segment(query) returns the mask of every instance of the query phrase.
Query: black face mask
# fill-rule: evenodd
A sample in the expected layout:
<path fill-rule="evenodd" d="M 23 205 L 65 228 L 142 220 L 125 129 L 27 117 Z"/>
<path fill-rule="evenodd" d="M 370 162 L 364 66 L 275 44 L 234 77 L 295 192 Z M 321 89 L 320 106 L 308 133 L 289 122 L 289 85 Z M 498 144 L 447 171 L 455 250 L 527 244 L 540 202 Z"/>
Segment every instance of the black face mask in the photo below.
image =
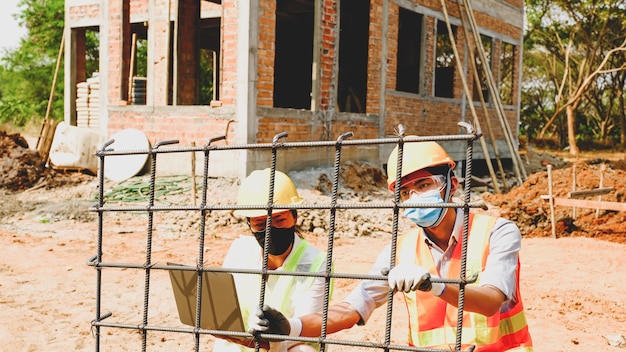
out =
<path fill-rule="evenodd" d="M 270 229 L 270 234 L 268 252 L 273 255 L 280 255 L 286 252 L 291 245 L 294 241 L 295 227 L 285 228 L 277 228 L 272 226 Z M 257 232 L 253 232 L 255 237 L 261 248 L 264 248 L 265 229 Z"/>

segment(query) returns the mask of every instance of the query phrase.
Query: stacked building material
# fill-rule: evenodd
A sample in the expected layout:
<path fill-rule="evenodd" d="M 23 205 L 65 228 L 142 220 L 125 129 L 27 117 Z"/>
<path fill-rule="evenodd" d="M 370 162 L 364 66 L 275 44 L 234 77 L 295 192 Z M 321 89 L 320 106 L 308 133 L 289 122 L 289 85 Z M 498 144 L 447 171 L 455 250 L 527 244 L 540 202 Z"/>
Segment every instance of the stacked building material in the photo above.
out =
<path fill-rule="evenodd" d="M 95 75 L 84 82 L 77 83 L 77 96 L 76 103 L 77 121 L 76 125 L 79 127 L 83 127 L 97 129 L 99 128 L 99 112 L 100 108 L 99 85 L 99 77 Z"/>
<path fill-rule="evenodd" d="M 77 112 L 77 127 L 88 127 L 89 123 L 89 82 L 81 82 L 77 84 L 76 114 Z"/>
<path fill-rule="evenodd" d="M 132 105 L 146 105 L 146 97 L 147 79 L 144 77 L 133 77 L 132 90 Z"/>

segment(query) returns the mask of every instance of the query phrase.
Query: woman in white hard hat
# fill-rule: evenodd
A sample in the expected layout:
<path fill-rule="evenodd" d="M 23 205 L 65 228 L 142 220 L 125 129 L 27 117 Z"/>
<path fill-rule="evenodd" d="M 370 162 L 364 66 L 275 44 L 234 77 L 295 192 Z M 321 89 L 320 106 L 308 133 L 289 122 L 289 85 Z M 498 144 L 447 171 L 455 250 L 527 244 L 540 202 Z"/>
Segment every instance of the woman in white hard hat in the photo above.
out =
<path fill-rule="evenodd" d="M 296 209 L 273 209 L 269 234 L 267 269 L 304 272 L 324 272 L 326 267 L 326 253 L 319 250 L 302 238 L 296 227 L 297 213 Z M 288 317 L 294 317 L 320 311 L 323 305 L 325 286 L 325 277 L 277 275 L 268 275 L 266 284 L 265 304 L 279 308 Z M 223 263 L 224 268 L 260 270 L 262 268 L 268 209 L 237 209 L 235 215 L 247 218 L 248 224 L 253 235 L 244 235 L 233 241 Z M 241 184 L 238 190 L 237 202 L 238 206 L 267 206 L 270 192 L 270 169 L 254 170 Z M 234 274 L 244 321 L 257 318 L 255 312 L 258 308 L 262 280 L 258 274 Z M 279 171 L 275 171 L 273 201 L 273 205 L 289 205 L 301 203 L 303 199 L 298 195 L 295 185 L 287 175 Z M 233 339 L 216 339 L 214 352 L 227 352 L 254 351 L 254 340 L 244 341 Z M 319 350 L 319 345 L 288 341 L 270 343 L 270 351 L 306 352 Z M 291 326 L 294 336 L 299 335 L 300 326 Z"/>

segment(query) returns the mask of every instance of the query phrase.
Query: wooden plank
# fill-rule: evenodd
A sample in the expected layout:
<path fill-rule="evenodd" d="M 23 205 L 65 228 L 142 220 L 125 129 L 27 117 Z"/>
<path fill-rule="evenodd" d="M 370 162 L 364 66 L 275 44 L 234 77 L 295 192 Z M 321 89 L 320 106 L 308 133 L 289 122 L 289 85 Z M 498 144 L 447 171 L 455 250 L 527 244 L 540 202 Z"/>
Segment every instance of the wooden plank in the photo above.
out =
<path fill-rule="evenodd" d="M 41 140 L 38 144 L 38 148 L 37 150 L 42 159 L 43 164 L 44 166 L 48 163 L 49 159 L 49 155 L 54 137 L 56 129 L 58 122 L 55 120 L 47 120 L 43 125 Z"/>
<path fill-rule="evenodd" d="M 549 194 L 547 199 L 548 199 L 550 207 L 551 228 L 552 238 L 556 238 L 555 221 L 555 207 L 553 193 L 552 184 L 552 165 L 548 164 L 547 167 L 548 176 L 548 180 Z M 543 195 L 542 198 L 544 197 Z"/>
<path fill-rule="evenodd" d="M 587 190 L 573 191 L 568 193 L 568 197 L 571 198 L 581 198 L 589 196 L 600 195 L 607 194 L 612 192 L 616 189 L 613 187 L 608 187 L 604 188 L 599 188 Z"/>
<path fill-rule="evenodd" d="M 598 209 L 620 211 L 626 211 L 626 203 L 601 201 L 587 200 L 571 199 L 565 198 L 554 198 L 554 205 L 567 206 L 572 207 L 572 206 L 584 208 Z M 549 196 L 547 199 L 543 197 L 541 198 L 544 199 L 549 200 Z"/>

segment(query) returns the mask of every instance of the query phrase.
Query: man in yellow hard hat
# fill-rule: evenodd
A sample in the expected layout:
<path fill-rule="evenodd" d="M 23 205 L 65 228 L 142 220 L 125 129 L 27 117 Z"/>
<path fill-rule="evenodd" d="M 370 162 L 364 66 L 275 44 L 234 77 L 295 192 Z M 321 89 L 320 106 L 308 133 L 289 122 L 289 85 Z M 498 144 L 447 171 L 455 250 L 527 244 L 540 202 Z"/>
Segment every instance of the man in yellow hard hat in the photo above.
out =
<path fill-rule="evenodd" d="M 267 269 L 274 270 L 309 272 L 324 272 L 326 265 L 326 254 L 308 243 L 296 229 L 297 213 L 296 209 L 272 209 L 270 232 L 266 230 L 268 209 L 235 209 L 235 215 L 246 218 L 253 236 L 244 235 L 234 240 L 222 264 L 223 268 L 242 269 L 262 269 L 266 231 L 269 237 Z M 319 277 L 276 275 L 267 275 L 265 303 L 274 307 L 279 307 L 287 317 L 296 317 L 322 310 L 325 287 L 325 277 Z M 271 169 L 254 171 L 243 180 L 238 190 L 237 201 L 238 206 L 268 206 Z M 258 319 L 255 312 L 258 308 L 262 281 L 260 275 L 242 274 L 234 274 L 238 295 L 243 316 L 248 325 L 254 324 Z M 301 203 L 302 199 L 299 195 L 293 182 L 287 175 L 275 170 L 273 196 L 273 205 L 289 205 Z M 227 352 L 254 351 L 254 340 L 240 340 L 222 336 L 214 342 L 214 352 Z M 319 350 L 318 345 L 310 345 L 294 342 L 271 342 L 271 351 L 307 352 Z M 296 336 L 300 327 L 296 324 L 289 328 Z"/>
<path fill-rule="evenodd" d="M 456 163 L 437 142 L 408 142 L 404 145 L 400 183 L 396 186 L 398 154 L 397 146 L 390 155 L 387 166 L 389 190 L 394 191 L 399 186 L 400 200 L 406 204 L 433 204 L 433 207 L 405 208 L 404 215 L 418 226 L 415 230 L 399 238 L 395 265 L 389 272 L 387 282 L 379 280 L 363 280 L 343 301 L 329 308 L 326 332 L 331 333 L 354 326 L 365 324 L 375 309 L 386 303 L 389 289 L 404 293 L 410 322 L 407 340 L 408 345 L 447 350 L 456 346 L 456 329 L 461 328 L 463 349 L 475 344 L 477 351 L 532 351 L 532 341 L 528 329 L 519 288 L 519 252 L 521 245 L 521 235 L 518 227 L 512 222 L 501 218 L 470 213 L 469 222 L 467 256 L 467 275 L 478 275 L 476 282 L 466 285 L 462 326 L 457 328 L 459 285 L 434 282 L 430 279 L 440 277 L 458 280 L 461 266 L 461 245 L 464 223 L 463 209 L 448 208 L 440 206 L 450 201 L 458 187 L 458 181 L 453 172 Z M 260 316 L 258 323 L 252 327 L 253 331 L 287 334 L 293 319 L 302 325 L 300 336 L 320 336 L 322 317 L 319 313 L 284 320 L 277 309 L 269 306 Z M 391 250 L 390 244 L 381 252 L 369 274 L 380 275 L 389 265 Z"/>

